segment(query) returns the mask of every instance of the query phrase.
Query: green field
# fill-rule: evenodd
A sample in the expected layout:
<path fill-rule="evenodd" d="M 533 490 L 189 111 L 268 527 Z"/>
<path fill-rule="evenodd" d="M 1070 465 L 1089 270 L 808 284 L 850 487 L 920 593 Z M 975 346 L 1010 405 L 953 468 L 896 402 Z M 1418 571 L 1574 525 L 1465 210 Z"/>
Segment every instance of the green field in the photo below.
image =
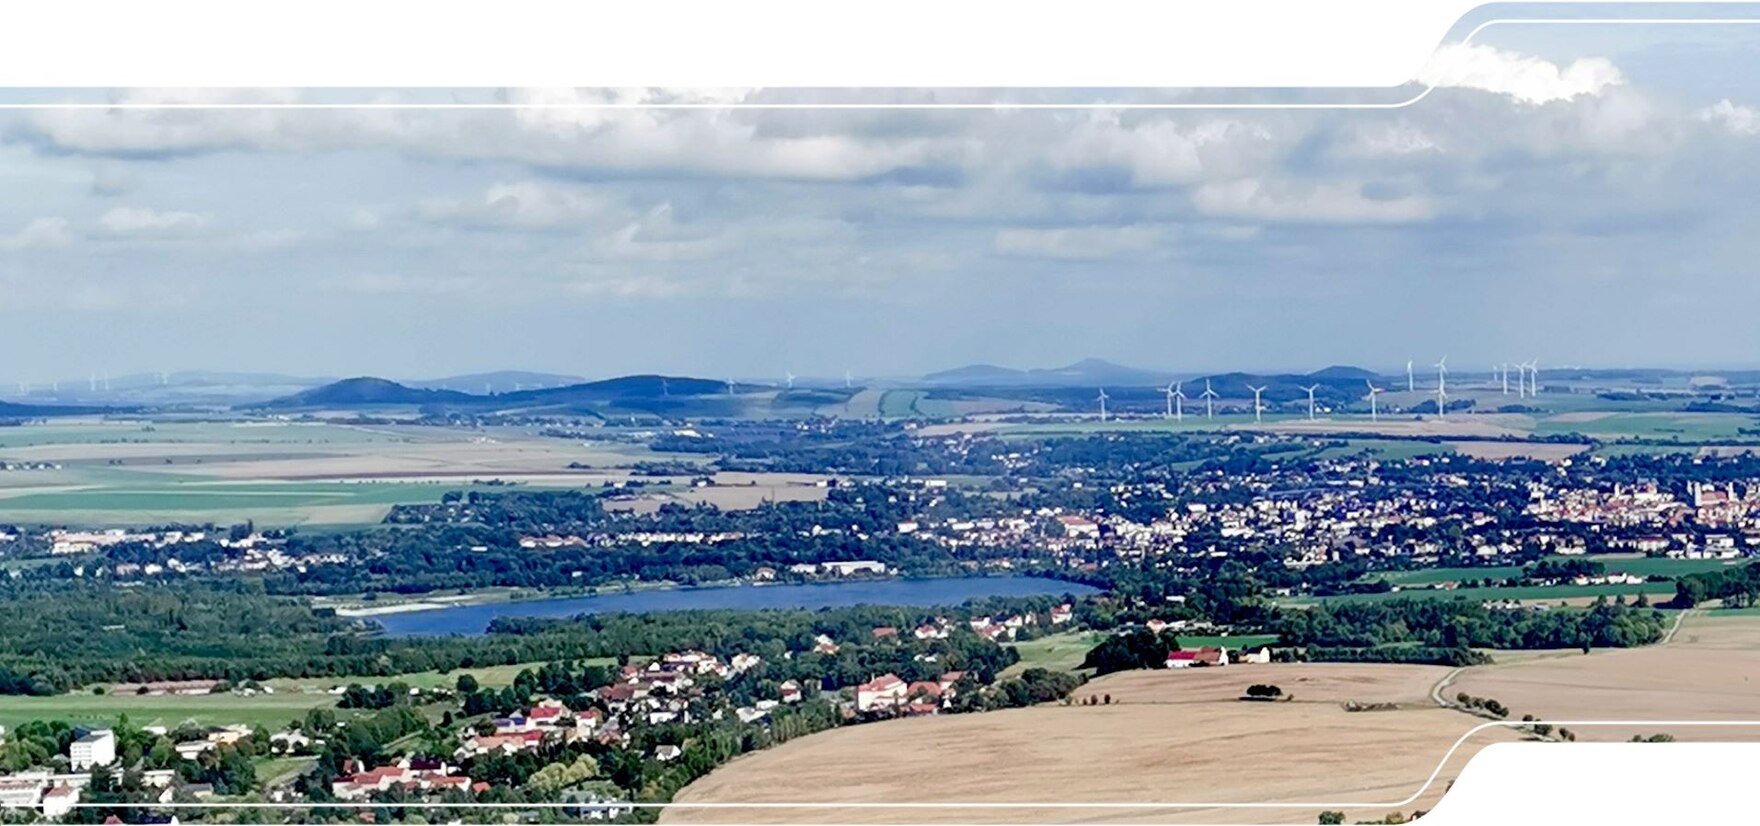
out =
<path fill-rule="evenodd" d="M 323 505 L 387 505 L 438 501 L 446 491 L 480 489 L 467 484 L 344 482 L 289 483 L 219 482 L 174 482 L 153 488 L 120 488 L 28 494 L 0 499 L 4 511 L 102 511 L 125 510 L 160 511 L 234 511 L 255 508 L 300 508 Z"/>
<path fill-rule="evenodd" d="M 1420 456 L 1452 455 L 1458 451 L 1452 445 L 1415 440 L 1381 439 L 1348 439 L 1343 447 L 1327 447 L 1317 452 L 1313 457 L 1319 460 L 1332 459 L 1368 453 L 1385 460 L 1405 460 Z"/>
<path fill-rule="evenodd" d="M 1228 635 L 1181 635 L 1176 635 L 1177 642 L 1182 649 L 1192 649 L 1206 647 L 1224 647 L 1232 649 L 1255 649 L 1276 644 L 1277 635 L 1256 634 Z"/>
<path fill-rule="evenodd" d="M 1538 435 L 1574 433 L 1603 438 L 1636 437 L 1700 442 L 1742 438 L 1739 429 L 1754 427 L 1754 416 L 1735 413 L 1690 413 L 1682 412 L 1652 413 L 1620 412 L 1585 421 L 1562 421 L 1555 417 L 1540 419 L 1533 430 Z"/>
<path fill-rule="evenodd" d="M 1078 669 L 1088 651 L 1105 637 L 1104 633 L 1088 631 L 1078 631 L 1056 634 L 1011 644 L 1020 655 L 1020 661 L 1003 671 L 1001 676 L 1014 676 L 1029 668 L 1042 668 L 1058 671 L 1074 671 Z"/>
<path fill-rule="evenodd" d="M 350 684 L 373 685 L 401 681 L 413 688 L 430 689 L 452 689 L 461 675 L 472 675 L 483 687 L 499 687 L 511 685 L 520 671 L 538 669 L 543 663 L 524 663 L 519 664 L 460 669 L 444 673 L 434 671 L 406 674 L 389 677 L 368 676 L 309 678 L 279 678 L 270 680 L 265 683 L 278 691 L 295 690 L 310 692 L 321 692 L 333 686 Z M 582 666 L 592 664 L 608 666 L 617 664 L 615 658 L 595 658 L 577 661 Z"/>
<path fill-rule="evenodd" d="M 1533 602 L 1542 602 L 1590 597 L 1624 595 L 1630 598 L 1642 593 L 1650 595 L 1653 601 L 1660 597 L 1672 597 L 1675 589 L 1667 583 L 1575 586 L 1571 585 L 1441 589 L 1416 588 L 1372 594 L 1353 594 L 1284 600 L 1284 604 L 1295 606 L 1314 603 L 1371 602 L 1398 599 L 1462 599 L 1476 601 L 1512 599 Z"/>
<path fill-rule="evenodd" d="M 888 390 L 883 392 L 878 407 L 878 415 L 884 418 L 908 418 L 921 415 L 916 408 L 916 404 L 923 394 L 919 391 L 903 390 Z"/>
<path fill-rule="evenodd" d="M 1601 562 L 1608 572 L 1619 572 L 1646 577 L 1656 575 L 1672 577 L 1727 567 L 1734 561 L 1673 559 L 1622 555 L 1590 555 L 1578 557 L 1548 557 L 1554 560 L 1584 559 Z M 1518 576 L 1523 572 L 1523 566 L 1489 566 L 1485 567 L 1443 567 L 1404 571 L 1381 572 L 1368 575 L 1368 579 L 1381 579 L 1398 586 L 1417 586 L 1466 580 L 1503 579 Z"/>
<path fill-rule="evenodd" d="M 1056 671 L 1077 671 L 1089 650 L 1106 638 L 1105 632 L 1076 631 L 1049 635 L 1041 638 L 1010 644 L 1020 655 L 1020 660 L 1002 672 L 1001 677 L 1015 676 L 1029 668 L 1043 668 Z M 1184 649 L 1207 647 L 1254 648 L 1274 644 L 1277 638 L 1273 635 L 1176 635 L 1177 643 Z"/>
<path fill-rule="evenodd" d="M 170 727 L 189 721 L 202 725 L 247 724 L 278 730 L 311 708 L 333 706 L 336 699 L 327 689 L 354 683 L 369 686 L 399 681 L 421 689 L 454 688 L 459 675 L 471 674 L 485 687 L 509 686 L 520 671 L 539 667 L 539 662 L 456 670 L 445 674 L 433 671 L 385 677 L 374 676 L 274 679 L 264 682 L 277 693 L 246 696 L 234 694 L 144 696 L 136 694 L 94 694 L 88 691 L 48 697 L 0 695 L 0 724 L 10 728 L 31 720 L 63 720 L 78 724 L 112 723 L 125 714 L 134 725 L 164 725 Z M 615 665 L 614 658 L 583 660 L 583 664 Z"/>
<path fill-rule="evenodd" d="M 186 696 L 95 695 L 88 693 L 74 693 L 48 697 L 0 695 L 0 724 L 10 729 L 30 720 L 62 720 L 81 725 L 110 724 L 125 715 L 133 725 L 161 725 L 173 727 L 187 721 L 202 725 L 247 724 L 278 730 L 315 707 L 333 705 L 335 698 L 325 693 L 257 695 L 247 697 L 229 694 Z"/>
<path fill-rule="evenodd" d="M 260 758 L 253 763 L 259 781 L 265 786 L 279 785 L 289 782 L 315 765 L 318 758 L 314 756 L 298 756 L 294 757 Z"/>
<path fill-rule="evenodd" d="M 471 430 L 400 425 L 367 426 L 261 421 L 197 422 L 78 420 L 0 428 L 0 460 L 52 463 L 54 468 L 0 472 L 0 522 L 101 527 L 177 523 L 232 524 L 249 520 L 268 527 L 377 524 L 394 505 L 437 502 L 447 492 L 475 489 L 474 480 L 493 479 L 534 487 L 581 487 L 607 478 L 580 474 L 580 469 L 618 469 L 649 455 L 641 445 L 548 438 L 518 427 Z"/>

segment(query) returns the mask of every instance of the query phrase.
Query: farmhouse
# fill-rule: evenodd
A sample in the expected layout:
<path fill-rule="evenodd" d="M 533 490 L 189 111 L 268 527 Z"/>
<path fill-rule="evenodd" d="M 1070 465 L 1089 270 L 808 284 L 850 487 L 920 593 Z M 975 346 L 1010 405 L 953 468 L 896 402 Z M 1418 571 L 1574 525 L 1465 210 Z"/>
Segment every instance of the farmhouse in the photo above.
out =
<path fill-rule="evenodd" d="M 906 698 L 908 685 L 895 674 L 887 673 L 869 682 L 858 686 L 856 694 L 856 703 L 858 711 L 868 711 L 878 708 L 890 708 L 897 705 Z"/>
<path fill-rule="evenodd" d="M 1226 666 L 1229 662 L 1226 650 L 1214 647 L 1206 647 L 1195 650 L 1186 650 L 1169 652 L 1164 666 L 1172 669 L 1209 666 Z"/>

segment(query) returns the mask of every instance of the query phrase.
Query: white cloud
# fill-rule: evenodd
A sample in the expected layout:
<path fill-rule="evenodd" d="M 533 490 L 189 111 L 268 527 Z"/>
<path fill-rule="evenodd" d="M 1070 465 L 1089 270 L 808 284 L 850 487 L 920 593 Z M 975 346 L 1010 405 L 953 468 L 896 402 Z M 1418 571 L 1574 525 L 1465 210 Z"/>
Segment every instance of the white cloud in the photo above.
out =
<path fill-rule="evenodd" d="M 1334 183 L 1312 184 L 1292 184 L 1253 179 L 1243 179 L 1229 182 L 1203 185 L 1193 190 L 1192 201 L 1199 211 L 1209 215 L 1252 220 L 1317 223 L 1401 223 L 1425 220 L 1433 216 L 1435 209 L 1428 199 L 1418 195 L 1404 195 L 1388 198 L 1370 198 L 1360 185 Z"/>
<path fill-rule="evenodd" d="M 1612 62 L 1603 58 L 1580 58 L 1563 67 L 1543 59 L 1500 50 L 1486 45 L 1447 44 L 1439 48 L 1417 78 L 1420 83 L 1437 87 L 1478 89 L 1509 96 L 1528 104 L 1539 104 L 1601 94 L 1605 88 L 1624 83 L 1623 75 Z"/>
<path fill-rule="evenodd" d="M 94 195 L 102 197 L 112 197 L 133 193 L 140 185 L 139 176 L 129 169 L 118 165 L 105 165 L 93 171 L 90 191 Z"/>
<path fill-rule="evenodd" d="M 432 222 L 474 227 L 535 230 L 568 227 L 577 228 L 595 221 L 616 216 L 624 210 L 618 200 L 600 193 L 578 188 L 568 188 L 528 181 L 493 184 L 478 196 L 468 199 L 442 199 L 423 202 L 418 211 L 423 218 Z"/>
<path fill-rule="evenodd" d="M 1155 250 L 1163 244 L 1165 233 L 1160 227 L 1138 225 L 1115 227 L 1100 226 L 1043 228 L 1004 228 L 997 231 L 992 242 L 992 250 L 1000 255 L 1012 257 L 1044 258 L 1074 261 L 1096 261 L 1147 253 Z"/>
<path fill-rule="evenodd" d="M 1347 156 L 1372 158 L 1406 156 L 1440 152 L 1442 148 L 1435 138 L 1423 129 L 1406 122 L 1359 126 L 1351 129 L 1350 138 L 1343 150 Z"/>
<path fill-rule="evenodd" d="M 165 211 L 134 207 L 116 207 L 107 211 L 100 219 L 101 226 L 110 234 L 120 237 L 153 238 L 186 237 L 199 233 L 209 224 L 207 216 L 191 212 Z"/>
<path fill-rule="evenodd" d="M 1086 122 L 1073 127 L 1047 151 L 1048 159 L 1055 168 L 1067 170 L 1110 166 L 1126 171 L 1135 187 L 1155 187 L 1183 185 L 1217 174 L 1239 174 L 1242 164 L 1265 158 L 1271 148 L 1272 134 L 1262 126 L 1227 120 L 1210 120 L 1188 125 L 1169 117 L 1153 117 L 1124 124 L 1117 113 L 1097 112 Z"/>
<path fill-rule="evenodd" d="M 1699 110 L 1695 114 L 1699 120 L 1719 126 L 1734 134 L 1745 135 L 1760 134 L 1760 111 L 1750 107 L 1736 104 L 1726 98 L 1717 103 Z"/>
<path fill-rule="evenodd" d="M 59 217 L 47 217 L 32 220 L 21 229 L 9 236 L 0 237 L 0 250 L 14 250 L 38 248 L 53 248 L 64 247 L 71 243 L 73 237 L 66 219 Z"/>

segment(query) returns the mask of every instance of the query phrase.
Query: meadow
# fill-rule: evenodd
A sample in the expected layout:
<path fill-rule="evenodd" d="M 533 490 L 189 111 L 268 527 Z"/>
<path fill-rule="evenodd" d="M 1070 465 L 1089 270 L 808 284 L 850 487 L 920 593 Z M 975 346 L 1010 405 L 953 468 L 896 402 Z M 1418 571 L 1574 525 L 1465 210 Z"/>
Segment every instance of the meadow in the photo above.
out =
<path fill-rule="evenodd" d="M 123 716 L 133 725 L 160 725 L 171 727 L 187 722 L 208 726 L 232 724 L 259 725 L 274 731 L 285 727 L 290 721 L 301 718 L 312 708 L 333 706 L 336 698 L 324 693 L 284 693 L 244 696 L 229 694 L 184 696 L 180 695 L 149 696 L 71 693 L 47 697 L 0 695 L 0 724 L 10 729 L 30 720 L 62 720 L 76 725 L 95 726 L 113 724 Z"/>
<path fill-rule="evenodd" d="M 400 681 L 419 689 L 453 688 L 460 675 L 469 674 L 485 687 L 509 686 L 520 671 L 538 667 L 536 663 L 455 670 L 445 674 L 433 671 L 385 677 L 374 676 L 271 680 L 264 683 L 275 693 L 184 695 L 143 695 L 131 693 L 95 693 L 90 690 L 46 697 L 0 695 L 0 724 L 10 728 L 31 720 L 62 720 L 78 725 L 109 724 L 124 716 L 134 725 L 163 725 L 171 728 L 187 721 L 206 726 L 244 724 L 278 730 L 313 708 L 334 706 L 336 698 L 328 689 L 353 683 L 370 686 Z M 588 661 L 603 665 L 614 664 L 614 659 Z"/>
<path fill-rule="evenodd" d="M 1624 596 L 1630 599 L 1640 594 L 1647 594 L 1653 602 L 1673 596 L 1675 587 L 1669 583 L 1492 587 L 1488 588 L 1478 587 L 1448 589 L 1415 587 L 1379 593 L 1348 594 L 1283 600 L 1283 604 L 1294 606 L 1317 603 L 1372 602 L 1399 599 L 1461 599 L 1475 601 L 1498 600 L 1517 600 L 1527 602 L 1559 602 L 1608 597 Z"/>
<path fill-rule="evenodd" d="M 1620 572 L 1642 577 L 1657 576 L 1677 577 L 1683 575 L 1729 567 L 1733 561 L 1715 560 L 1678 559 L 1622 554 L 1602 554 L 1573 557 L 1547 557 L 1552 560 L 1561 561 L 1583 559 L 1602 563 L 1608 572 Z M 1391 571 L 1372 574 L 1367 578 L 1384 580 L 1397 586 L 1417 586 L 1466 580 L 1503 579 L 1521 576 L 1524 566 L 1509 565 L 1477 567 L 1442 567 L 1403 571 Z"/>

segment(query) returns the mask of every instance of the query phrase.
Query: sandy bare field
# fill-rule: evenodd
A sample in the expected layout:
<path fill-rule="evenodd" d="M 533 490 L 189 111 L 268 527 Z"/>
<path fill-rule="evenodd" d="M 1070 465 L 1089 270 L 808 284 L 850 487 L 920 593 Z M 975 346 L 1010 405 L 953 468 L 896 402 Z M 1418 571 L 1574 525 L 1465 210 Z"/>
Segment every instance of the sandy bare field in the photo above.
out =
<path fill-rule="evenodd" d="M 1588 449 L 1587 445 L 1577 444 L 1464 441 L 1447 443 L 1459 454 L 1473 458 L 1495 460 L 1517 457 L 1525 457 L 1543 461 L 1556 461 L 1571 457 Z"/>
<path fill-rule="evenodd" d="M 1481 437 L 1526 436 L 1531 420 L 1527 416 L 1499 415 L 1455 415 L 1447 419 L 1384 418 L 1373 423 L 1366 418 L 1354 418 L 1280 421 L 1243 429 L 1254 429 L 1290 434 L 1370 433 L 1401 436 L 1477 436 Z"/>
<path fill-rule="evenodd" d="M 1719 616 L 1713 611 L 1699 611 L 1687 617 L 1673 640 L 1665 645 L 1512 661 L 1501 657 L 1498 664 L 1464 670 L 1447 689 L 1448 697 L 1460 692 L 1496 699 L 1512 709 L 1513 718 L 1527 713 L 1550 720 L 1643 721 L 1676 720 L 1760 720 L 1760 615 Z M 1635 735 L 1669 734 L 1680 740 L 1760 740 L 1760 727 L 1719 728 L 1644 725 L 1607 727 L 1571 726 L 1581 740 L 1626 740 Z"/>
<path fill-rule="evenodd" d="M 688 787 L 677 799 L 683 802 L 965 802 L 1029 804 L 1021 807 L 974 809 L 813 808 L 809 809 L 668 809 L 662 822 L 774 823 L 789 822 L 1314 822 L 1319 807 L 1234 810 L 1218 807 L 1177 808 L 1047 809 L 1030 804 L 1051 802 L 1350 802 L 1370 805 L 1337 806 L 1353 819 L 1382 816 L 1388 804 L 1413 795 L 1459 737 L 1482 720 L 1432 705 L 1428 692 L 1450 669 L 1392 665 L 1281 664 L 1116 674 L 1090 683 L 1075 696 L 1112 694 L 1113 706 L 1052 705 L 979 714 L 927 717 L 856 726 L 800 739 L 738 760 Z M 1236 699 L 1247 685 L 1272 682 L 1294 695 L 1289 703 L 1246 703 Z M 1442 781 L 1402 811 L 1431 806 L 1473 750 L 1465 747 L 1445 769 Z M 1340 705 L 1345 701 L 1398 703 L 1394 710 L 1347 712 Z M 1477 735 L 1470 745 L 1515 738 L 1507 731 Z"/>

